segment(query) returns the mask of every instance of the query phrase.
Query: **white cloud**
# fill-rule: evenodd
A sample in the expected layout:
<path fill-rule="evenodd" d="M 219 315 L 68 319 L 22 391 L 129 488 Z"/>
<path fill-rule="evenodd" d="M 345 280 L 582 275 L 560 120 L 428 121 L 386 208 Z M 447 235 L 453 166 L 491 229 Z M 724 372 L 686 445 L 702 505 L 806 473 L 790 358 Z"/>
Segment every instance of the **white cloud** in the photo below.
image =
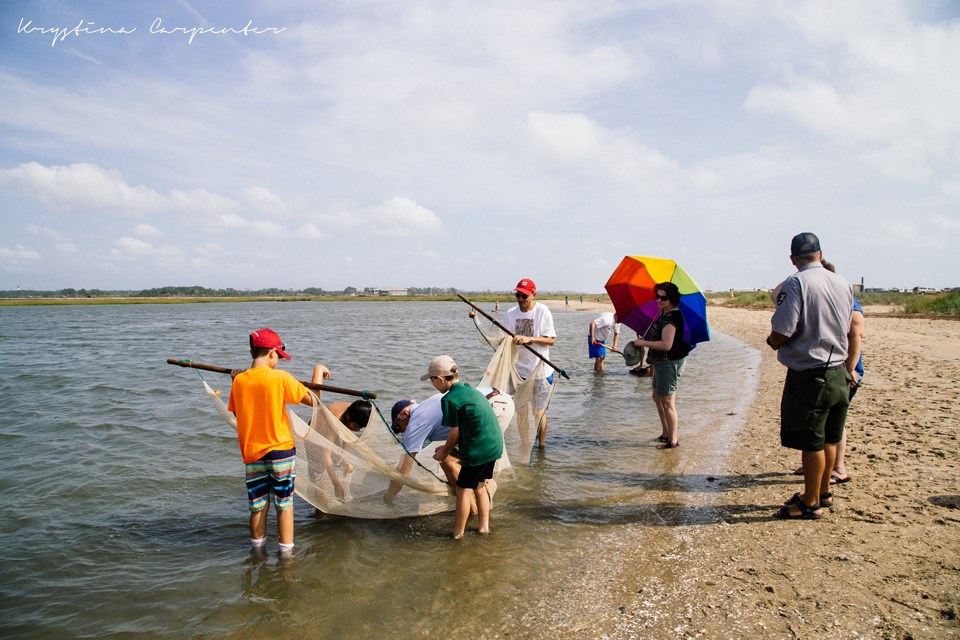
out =
<path fill-rule="evenodd" d="M 609 131 L 585 115 L 576 113 L 551 113 L 536 111 L 527 115 L 528 135 L 533 145 L 548 156 L 561 162 L 575 166 L 585 173 L 602 173 L 618 182 L 629 185 L 641 192 L 649 193 L 673 190 L 682 176 L 678 164 L 658 151 L 650 148 L 626 134 Z"/>
<path fill-rule="evenodd" d="M 301 226 L 297 229 L 296 234 L 299 237 L 309 239 L 319 239 L 325 237 L 316 224 L 308 223 Z"/>
<path fill-rule="evenodd" d="M 6 247 L 0 246 L 0 259 L 7 260 L 36 260 L 42 257 L 38 252 L 19 245 L 12 247 Z"/>
<path fill-rule="evenodd" d="M 115 258 L 122 260 L 133 260 L 141 258 L 159 257 L 168 258 L 180 256 L 182 252 L 179 248 L 171 245 L 156 246 L 149 242 L 129 237 L 130 236 L 123 236 L 115 241 L 114 247 L 109 254 Z"/>
<path fill-rule="evenodd" d="M 960 68 L 960 22 L 924 23 L 906 16 L 902 2 L 874 1 L 837 3 L 815 2 L 785 3 L 780 18 L 807 39 L 803 55 L 779 61 L 784 64 L 783 78 L 758 84 L 745 96 L 744 107 L 750 111 L 783 116 L 818 134 L 864 148 L 862 157 L 893 179 L 921 182 L 946 177 L 936 169 L 960 140 L 960 83 L 955 82 L 956 69 Z"/>
<path fill-rule="evenodd" d="M 52 241 L 53 248 L 59 253 L 65 255 L 75 254 L 79 252 L 79 248 L 72 242 L 63 237 L 59 232 L 53 229 L 32 224 L 28 224 L 25 229 L 28 234 L 36 236 Z"/>
<path fill-rule="evenodd" d="M 442 232 L 444 225 L 441 219 L 437 214 L 408 197 L 394 196 L 379 204 L 363 206 L 350 202 L 343 202 L 332 206 L 327 212 L 313 215 L 316 223 L 311 222 L 300 228 L 308 237 L 324 228 L 336 229 L 338 234 L 347 230 L 353 230 L 374 236 L 389 236 L 398 235 L 405 236 L 428 235 Z"/>
<path fill-rule="evenodd" d="M 443 225 L 441 219 L 432 211 L 409 198 L 399 196 L 395 196 L 381 204 L 359 211 L 362 225 L 372 231 L 379 234 L 389 234 L 398 233 L 402 235 L 413 235 L 439 231 Z"/>
<path fill-rule="evenodd" d="M 175 189 L 170 192 L 169 203 L 170 208 L 180 213 L 191 214 L 215 215 L 233 211 L 236 207 L 236 203 L 233 199 L 201 189 L 183 190 Z"/>
<path fill-rule="evenodd" d="M 41 254 L 33 250 L 20 245 L 16 245 L 12 247 L 0 246 L 0 268 L 5 272 L 23 272 L 27 270 L 32 262 L 34 263 L 42 258 Z"/>
<path fill-rule="evenodd" d="M 163 235 L 161 231 L 152 225 L 144 223 L 134 226 L 134 233 L 139 236 L 145 238 L 157 238 Z"/>
<path fill-rule="evenodd" d="M 252 187 L 245 190 L 243 194 L 248 202 L 259 212 L 276 215 L 285 211 L 286 206 L 281 198 L 273 193 L 268 189 L 264 187 Z"/>
<path fill-rule="evenodd" d="M 67 166 L 45 166 L 35 162 L 29 162 L 10 169 L 0 169 L 0 184 L 10 184 L 30 193 L 45 205 L 56 208 L 107 209 L 125 214 L 140 215 L 161 209 L 163 198 L 154 190 L 143 187 L 133 187 L 125 183 L 119 172 L 106 170 L 88 163 L 78 163 Z"/>

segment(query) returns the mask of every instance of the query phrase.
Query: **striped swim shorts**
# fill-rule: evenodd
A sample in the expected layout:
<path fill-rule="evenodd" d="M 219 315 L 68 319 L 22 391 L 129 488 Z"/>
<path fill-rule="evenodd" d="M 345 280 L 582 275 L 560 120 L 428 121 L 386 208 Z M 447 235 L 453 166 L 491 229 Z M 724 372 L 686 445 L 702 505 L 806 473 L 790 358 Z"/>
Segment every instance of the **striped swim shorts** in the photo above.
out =
<path fill-rule="evenodd" d="M 296 449 L 271 451 L 257 461 L 245 465 L 246 475 L 246 485 L 250 512 L 259 512 L 268 506 L 268 499 L 272 500 L 277 510 L 284 510 L 292 508 L 293 502 L 294 483 L 296 475 Z"/>

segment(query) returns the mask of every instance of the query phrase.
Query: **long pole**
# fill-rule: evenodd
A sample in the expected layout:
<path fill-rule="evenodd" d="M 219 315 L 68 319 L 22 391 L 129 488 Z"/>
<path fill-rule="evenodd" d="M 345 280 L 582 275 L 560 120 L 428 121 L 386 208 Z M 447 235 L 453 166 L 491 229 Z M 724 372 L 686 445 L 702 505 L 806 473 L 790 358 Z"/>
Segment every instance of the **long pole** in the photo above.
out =
<path fill-rule="evenodd" d="M 457 293 L 458 297 L 487 319 L 494 325 L 499 328 L 512 338 L 516 335 L 488 314 L 475 304 L 461 294 Z M 560 375 L 569 380 L 570 378 L 566 371 L 551 362 L 536 350 L 527 344 L 521 345 L 527 349 L 542 361 L 560 373 Z"/>
<path fill-rule="evenodd" d="M 372 399 L 377 399 L 376 393 L 332 386 L 314 383 L 300 380 L 299 382 L 308 388 L 319 391 L 324 391 Z M 173 365 L 198 369 L 225 374 L 230 374 L 233 370 L 222 367 L 193 362 L 188 360 L 181 360 L 173 358 L 168 358 L 167 363 Z"/>

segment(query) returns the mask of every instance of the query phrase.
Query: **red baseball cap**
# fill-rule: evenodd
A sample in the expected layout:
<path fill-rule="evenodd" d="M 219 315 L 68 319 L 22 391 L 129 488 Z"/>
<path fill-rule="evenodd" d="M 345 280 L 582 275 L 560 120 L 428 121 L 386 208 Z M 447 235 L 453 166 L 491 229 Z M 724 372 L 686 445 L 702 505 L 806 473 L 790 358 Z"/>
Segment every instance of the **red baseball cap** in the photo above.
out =
<path fill-rule="evenodd" d="M 263 328 L 251 333 L 249 337 L 251 348 L 264 348 L 275 349 L 280 357 L 289 360 L 292 358 L 285 352 L 285 345 L 277 333 L 268 328 Z"/>
<path fill-rule="evenodd" d="M 536 293 L 536 286 L 534 282 L 530 279 L 524 278 L 519 281 L 514 290 L 528 295 L 532 295 Z"/>

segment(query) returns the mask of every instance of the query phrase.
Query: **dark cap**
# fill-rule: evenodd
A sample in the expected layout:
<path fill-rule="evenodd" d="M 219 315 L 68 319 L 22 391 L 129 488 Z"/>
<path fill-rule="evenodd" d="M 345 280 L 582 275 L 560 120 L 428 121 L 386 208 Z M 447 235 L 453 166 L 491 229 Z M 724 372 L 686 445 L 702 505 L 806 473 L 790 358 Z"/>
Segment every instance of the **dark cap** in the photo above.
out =
<path fill-rule="evenodd" d="M 407 407 L 416 403 L 410 399 L 404 399 L 396 402 L 393 406 L 391 412 L 391 428 L 396 434 L 397 430 L 397 419 L 401 411 Z"/>
<path fill-rule="evenodd" d="M 797 235 L 792 239 L 791 246 L 791 257 L 797 257 L 812 254 L 821 250 L 819 240 L 817 236 L 810 232 L 804 232 Z"/>

